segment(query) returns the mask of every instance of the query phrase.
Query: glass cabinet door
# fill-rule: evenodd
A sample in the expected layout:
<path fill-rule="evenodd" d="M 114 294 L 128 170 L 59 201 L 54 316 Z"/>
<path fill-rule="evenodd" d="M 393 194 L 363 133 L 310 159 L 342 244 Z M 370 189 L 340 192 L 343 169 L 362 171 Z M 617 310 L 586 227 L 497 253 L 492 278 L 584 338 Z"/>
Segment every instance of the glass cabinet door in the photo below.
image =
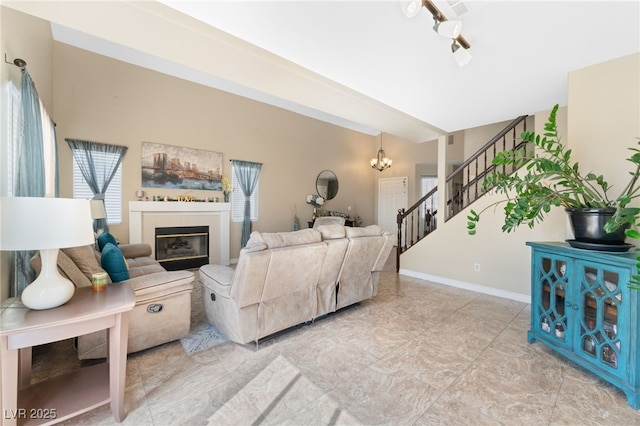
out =
<path fill-rule="evenodd" d="M 536 280 L 540 283 L 536 286 L 538 293 L 534 299 L 538 300 L 534 309 L 537 324 L 533 325 L 549 338 L 556 341 L 560 344 L 569 347 L 571 343 L 568 331 L 569 317 L 572 310 L 568 309 L 569 304 L 569 290 L 570 260 L 565 258 L 545 253 L 538 253 L 536 260 Z"/>
<path fill-rule="evenodd" d="M 622 347 L 621 338 L 626 332 L 626 322 L 622 320 L 621 308 L 630 274 L 628 270 L 607 265 L 578 261 L 576 270 L 579 292 L 578 304 L 579 320 L 575 344 L 575 351 L 582 357 L 596 362 L 614 374 L 624 377 L 626 369 L 626 360 L 620 354 L 629 350 Z"/>

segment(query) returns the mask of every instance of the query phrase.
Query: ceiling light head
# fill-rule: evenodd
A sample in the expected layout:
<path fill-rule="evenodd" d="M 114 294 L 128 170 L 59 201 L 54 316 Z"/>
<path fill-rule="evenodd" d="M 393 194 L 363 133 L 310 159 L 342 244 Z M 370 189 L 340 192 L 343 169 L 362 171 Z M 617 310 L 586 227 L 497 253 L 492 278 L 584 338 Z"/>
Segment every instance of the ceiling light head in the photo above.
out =
<path fill-rule="evenodd" d="M 462 67 L 468 64 L 472 60 L 472 56 L 467 49 L 459 45 L 455 39 L 454 39 L 451 47 L 454 58 L 459 67 Z"/>
<path fill-rule="evenodd" d="M 423 4 L 422 0 L 399 0 L 399 5 L 402 11 L 406 17 L 410 18 L 416 16 L 420 10 Z"/>
<path fill-rule="evenodd" d="M 461 32 L 462 22 L 457 20 L 453 20 L 441 21 L 435 18 L 435 24 L 433 28 L 437 33 L 445 37 L 453 39 L 457 38 Z"/>

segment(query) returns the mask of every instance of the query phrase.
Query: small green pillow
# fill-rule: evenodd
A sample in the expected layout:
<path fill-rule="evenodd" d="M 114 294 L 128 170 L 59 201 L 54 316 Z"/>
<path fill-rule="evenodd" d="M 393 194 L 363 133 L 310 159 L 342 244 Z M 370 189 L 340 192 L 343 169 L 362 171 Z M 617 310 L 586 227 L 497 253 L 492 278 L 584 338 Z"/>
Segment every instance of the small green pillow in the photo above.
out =
<path fill-rule="evenodd" d="M 107 243 L 111 243 L 116 246 L 118 245 L 117 241 L 113 235 L 108 232 L 103 232 L 98 236 L 97 240 L 100 251 L 102 251 L 104 247 Z"/>
<path fill-rule="evenodd" d="M 113 283 L 115 283 L 129 279 L 130 277 L 126 261 L 119 248 L 114 243 L 107 242 L 102 250 L 101 259 L 101 266 L 109 275 Z"/>

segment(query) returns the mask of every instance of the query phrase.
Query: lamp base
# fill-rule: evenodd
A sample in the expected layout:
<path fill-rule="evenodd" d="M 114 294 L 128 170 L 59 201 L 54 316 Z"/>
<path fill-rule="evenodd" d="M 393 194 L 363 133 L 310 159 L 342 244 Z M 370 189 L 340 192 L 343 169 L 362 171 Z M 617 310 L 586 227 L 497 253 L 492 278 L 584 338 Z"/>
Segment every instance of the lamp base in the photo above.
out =
<path fill-rule="evenodd" d="M 23 290 L 21 297 L 22 303 L 28 308 L 36 310 L 41 310 L 54 308 L 62 305 L 71 299 L 75 290 L 73 283 L 58 273 L 57 262 L 58 249 L 44 249 L 39 251 L 42 265 L 41 271 L 37 278 Z"/>

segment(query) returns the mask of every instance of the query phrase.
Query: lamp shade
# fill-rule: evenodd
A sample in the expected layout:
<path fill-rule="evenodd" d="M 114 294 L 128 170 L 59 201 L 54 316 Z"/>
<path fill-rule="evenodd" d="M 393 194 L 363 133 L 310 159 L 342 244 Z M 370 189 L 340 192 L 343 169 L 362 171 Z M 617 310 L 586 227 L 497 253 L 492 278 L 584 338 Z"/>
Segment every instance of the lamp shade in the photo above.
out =
<path fill-rule="evenodd" d="M 73 247 L 93 244 L 92 218 L 89 200 L 37 197 L 0 197 L 0 250 L 32 250 Z"/>
<path fill-rule="evenodd" d="M 29 250 L 40 250 L 41 270 L 37 278 L 22 291 L 21 300 L 26 307 L 37 310 L 54 308 L 63 304 L 71 299 L 75 290 L 73 283 L 59 273 L 57 266 L 58 249 L 94 244 L 94 239 L 91 223 L 91 210 L 89 200 L 35 197 L 0 197 L 0 250 L 22 251 Z"/>

